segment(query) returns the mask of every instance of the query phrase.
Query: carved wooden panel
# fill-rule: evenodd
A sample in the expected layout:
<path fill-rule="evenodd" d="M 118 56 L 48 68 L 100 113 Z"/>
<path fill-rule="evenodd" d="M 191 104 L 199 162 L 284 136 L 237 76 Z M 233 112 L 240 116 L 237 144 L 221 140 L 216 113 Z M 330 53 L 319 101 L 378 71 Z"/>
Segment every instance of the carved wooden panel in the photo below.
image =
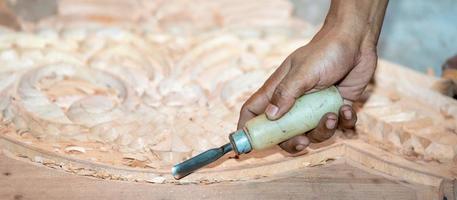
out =
<path fill-rule="evenodd" d="M 102 178 L 161 183 L 214 182 L 256 179 L 300 168 L 321 165 L 335 159 L 343 159 L 348 163 L 404 180 L 435 187 L 437 195 L 454 194 L 454 181 L 456 176 L 457 130 L 457 102 L 433 89 L 441 81 L 381 60 L 375 76 L 375 82 L 369 87 L 358 112 L 359 120 L 355 133 L 338 131 L 336 135 L 324 143 L 311 145 L 303 156 L 291 156 L 275 148 L 242 156 L 236 160 L 233 155 L 228 155 L 213 165 L 178 182 L 173 180 L 169 172 L 172 165 L 202 151 L 226 143 L 228 134 L 235 130 L 239 109 L 244 100 L 263 83 L 268 76 L 292 51 L 308 42 L 316 29 L 290 16 L 292 5 L 285 1 L 276 0 L 238 4 L 231 1 L 143 1 L 102 1 L 95 3 L 82 0 L 66 0 L 59 3 L 59 15 L 34 23 L 23 22 L 22 27 L 28 31 L 16 32 L 4 28 L 0 36 L 0 94 L 1 126 L 0 145 L 14 156 L 22 156 L 51 167 L 82 175 Z M 121 17 L 127 9 L 132 15 Z"/>

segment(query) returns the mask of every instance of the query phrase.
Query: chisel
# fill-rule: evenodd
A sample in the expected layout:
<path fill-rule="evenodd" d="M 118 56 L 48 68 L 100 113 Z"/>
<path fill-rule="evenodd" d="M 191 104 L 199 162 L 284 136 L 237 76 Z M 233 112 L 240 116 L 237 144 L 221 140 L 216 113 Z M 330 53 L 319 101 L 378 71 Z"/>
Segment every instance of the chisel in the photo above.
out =
<path fill-rule="evenodd" d="M 331 112 L 338 114 L 338 110 L 343 104 L 343 100 L 336 87 L 332 86 L 326 89 L 304 95 L 297 99 L 292 108 L 284 116 L 277 120 L 268 120 L 264 114 L 258 116 L 248 121 L 243 128 L 234 132 L 229 135 L 230 142 L 218 148 L 211 149 L 204 152 L 179 164 L 175 165 L 172 169 L 172 174 L 175 179 L 180 179 L 205 166 L 217 160 L 227 153 L 233 150 L 237 155 L 246 154 L 254 150 L 261 150 L 271 147 L 297 135 L 302 134 L 316 127 L 321 119 L 326 113 Z"/>

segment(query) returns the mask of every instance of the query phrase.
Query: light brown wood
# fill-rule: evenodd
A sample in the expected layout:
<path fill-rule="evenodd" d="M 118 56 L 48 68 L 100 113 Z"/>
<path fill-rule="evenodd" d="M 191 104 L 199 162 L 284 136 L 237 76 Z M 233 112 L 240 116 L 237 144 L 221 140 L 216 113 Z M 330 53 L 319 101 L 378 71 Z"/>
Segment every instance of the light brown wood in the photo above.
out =
<path fill-rule="evenodd" d="M 426 76 L 400 66 L 385 62 L 381 62 L 375 77 L 377 87 L 372 91 L 372 95 L 365 104 L 363 109 L 359 114 L 358 130 L 366 133 L 367 139 L 381 142 L 386 147 L 390 147 L 395 148 L 404 155 L 411 158 L 424 160 L 455 163 L 457 156 L 457 150 L 455 147 L 457 144 L 457 101 L 434 90 L 434 86 L 441 80 L 437 78 Z"/>
<path fill-rule="evenodd" d="M 204 170 L 193 175 L 188 180 L 176 183 L 185 184 L 190 180 L 197 180 L 201 183 L 210 182 L 227 182 L 231 180 L 240 181 L 247 178 L 251 180 L 261 178 L 261 180 L 275 179 L 282 176 L 282 174 L 301 169 L 307 169 L 314 166 L 322 165 L 333 159 L 337 159 L 358 167 L 365 171 L 372 173 L 376 173 L 395 180 L 400 180 L 404 182 L 427 186 L 429 191 L 428 196 L 433 196 L 433 199 L 438 199 L 444 196 L 455 198 L 455 180 L 452 166 L 436 165 L 426 165 L 406 160 L 403 157 L 394 155 L 376 148 L 359 140 L 348 140 L 341 143 L 322 148 L 314 152 L 307 155 L 285 160 L 280 160 L 274 163 L 244 168 L 228 170 L 218 170 L 217 168 L 213 170 Z M 24 149 L 26 150 L 18 151 L 24 156 L 36 159 L 32 161 L 41 163 L 49 167 L 87 176 L 93 176 L 104 179 L 119 179 L 119 177 L 133 177 L 130 180 L 153 182 L 156 172 L 149 172 L 145 170 L 134 170 L 114 168 L 109 166 L 96 165 L 78 160 L 70 160 L 63 158 L 51 157 L 45 154 L 37 154 L 37 151 Z M 168 185 L 170 188 L 175 187 L 172 185 Z M 88 173 L 92 170 L 95 173 Z"/>
<path fill-rule="evenodd" d="M 306 33 L 314 29 L 302 23 L 295 23 L 291 13 L 291 3 L 283 0 L 271 0 L 264 2 L 250 1 L 240 5 L 231 1 L 215 1 L 202 0 L 197 3 L 190 1 L 146 1 L 124 2 L 109 0 L 98 2 L 71 0 L 59 2 L 59 14 L 50 18 L 51 24 L 37 22 L 30 32 L 10 32 L 0 35 L 1 70 L 0 107 L 3 125 L 1 129 L 4 146 L 14 154 L 28 156 L 31 160 L 49 165 L 63 166 L 66 170 L 81 174 L 91 174 L 97 177 L 127 180 L 144 180 L 156 182 L 172 182 L 169 172 L 172 165 L 208 149 L 228 143 L 227 135 L 235 129 L 239 110 L 243 102 L 289 54 L 309 39 Z M 290 158 L 277 150 L 266 153 L 260 153 L 238 159 L 225 159 L 211 168 L 232 172 L 233 176 L 210 177 L 198 176 L 186 181 L 210 181 L 250 179 L 259 173 L 246 176 L 234 169 L 261 166 Z M 131 18 L 123 18 L 119 10 L 131 9 Z M 200 15 L 208 16 L 209 21 L 199 20 Z M 214 13 L 196 12 L 201 9 L 214 11 Z M 240 18 L 239 14 L 248 15 L 249 20 Z"/>
<path fill-rule="evenodd" d="M 454 123 L 453 119 L 449 119 L 442 124 L 443 119 L 439 118 L 442 114 L 433 107 L 427 106 L 428 98 L 416 104 L 411 100 L 403 102 L 399 99 L 407 98 L 408 94 L 396 93 L 393 87 L 387 93 L 383 90 L 383 86 L 377 86 L 362 110 L 359 114 L 360 118 L 357 128 L 361 140 L 372 144 L 374 149 L 359 140 L 349 140 L 337 136 L 323 144 L 316 145 L 316 149 L 309 149 L 308 154 L 304 156 L 293 158 L 288 157 L 274 149 L 259 155 L 251 154 L 248 158 L 270 158 L 263 161 L 259 161 L 252 164 L 248 162 L 243 165 L 225 166 L 218 165 L 233 162 L 227 157 L 211 168 L 196 174 L 182 181 L 212 182 L 250 179 L 261 176 L 273 176 L 279 173 L 321 163 L 329 159 L 334 159 L 339 157 L 348 158 L 355 158 L 358 163 L 390 175 L 417 183 L 441 187 L 440 179 L 451 180 L 455 178 L 454 164 L 455 151 L 452 149 L 455 135 L 442 127 Z M 27 157 L 34 161 L 75 173 L 110 179 L 135 180 L 155 182 L 174 182 L 167 170 L 160 170 L 133 168 L 122 166 L 116 166 L 88 160 L 84 154 L 77 156 L 52 152 L 52 148 L 45 149 L 40 140 L 30 140 L 7 130 L 2 137 L 3 146 L 14 154 Z M 399 157 L 396 162 L 388 165 L 382 164 L 389 161 L 382 157 L 385 153 L 379 149 L 390 152 L 394 156 Z M 382 77 L 380 73 L 392 66 L 381 63 L 376 77 Z M 437 96 L 444 102 L 452 108 L 454 101 L 446 97 Z M 425 129 L 434 131 L 432 135 L 418 135 Z M 363 162 L 371 156 L 378 162 Z M 434 95 L 442 95 L 431 90 L 422 88 Z M 406 175 L 409 169 L 420 172 Z M 428 114 L 423 120 L 420 110 Z M 428 173 L 435 175 L 438 179 L 424 175 Z M 357 151 L 344 151 L 349 146 Z M 395 70 L 402 70 L 402 66 L 396 66 Z M 385 166 L 397 166 L 395 167 L 385 168 Z M 406 85 L 412 82 L 402 82 Z M 425 75 L 424 80 L 429 79 Z M 414 127 L 414 123 L 420 124 Z M 420 78 L 420 74 L 415 75 Z M 431 81 L 429 85 L 433 85 Z"/>
<path fill-rule="evenodd" d="M 342 162 L 336 161 L 325 166 L 319 166 L 290 172 L 273 179 L 260 179 L 254 182 L 244 182 L 206 185 L 180 185 L 174 186 L 116 181 L 111 181 L 73 175 L 45 168 L 26 161 L 20 161 L 0 155 L 0 199 L 108 199 L 214 199 L 315 199 L 356 200 L 387 199 L 397 200 L 434 199 L 428 195 L 433 194 L 432 187 L 414 184 L 401 181 L 389 180 L 384 177 L 370 174 Z"/>
<path fill-rule="evenodd" d="M 314 28 L 295 21 L 291 16 L 291 3 L 284 1 L 274 0 L 259 4 L 255 1 L 242 4 L 206 1 L 177 3 L 173 1 L 138 1 L 121 3 L 115 0 L 108 0 L 98 3 L 82 0 L 65 0 L 58 5 L 60 14 L 35 24 L 24 24 L 26 30 L 46 30 L 28 33 L 11 32 L 1 36 L 2 70 L 0 74 L 6 82 L 1 89 L 2 118 L 6 119 L 1 127 L 0 146 L 9 157 L 20 157 L 51 168 L 60 174 L 42 187 L 49 188 L 58 182 L 82 184 L 72 196 L 97 197 L 96 191 L 119 187 L 150 189 L 158 197 L 188 197 L 189 192 L 197 198 L 242 197 L 253 198 L 260 196 L 280 198 L 289 194 L 305 195 L 298 190 L 305 188 L 306 197 L 343 199 L 347 197 L 333 194 L 341 190 L 348 191 L 348 198 L 354 198 L 350 185 L 340 184 L 342 180 L 351 182 L 350 178 L 319 180 L 321 184 L 308 184 L 309 180 L 317 177 L 311 173 L 328 173 L 332 171 L 347 170 L 378 175 L 406 186 L 413 191 L 383 183 L 378 191 L 372 193 L 373 184 L 357 184 L 363 188 L 357 192 L 358 198 L 367 199 L 381 197 L 393 199 L 455 199 L 457 170 L 457 102 L 446 95 L 449 87 L 436 87 L 444 80 L 421 74 L 397 65 L 380 60 L 374 82 L 358 112 L 359 120 L 355 134 L 339 132 L 327 142 L 310 145 L 305 155 L 292 157 L 277 149 L 253 153 L 234 160 L 230 154 L 208 168 L 179 181 L 173 180 L 169 173 L 170 165 L 208 148 L 226 142 L 226 135 L 234 129 L 237 113 L 243 101 L 290 52 L 307 41 Z M 77 117 L 86 108 L 105 117 L 120 116 L 130 119 L 125 125 L 123 120 L 94 121 L 92 117 Z M 60 118 L 42 111 L 43 104 L 49 108 L 58 105 L 62 112 L 56 112 Z M 69 100 L 63 97 L 74 95 L 89 99 L 67 105 Z M 342 163 L 315 171 L 313 167 L 327 164 L 334 160 Z M 133 13 L 126 18 L 120 15 L 126 8 Z M 245 7 L 254 6 L 258 12 L 246 12 Z M 192 12 L 191 8 L 215 11 L 213 12 Z M 42 199 L 35 191 L 27 190 L 28 194 Z M 322 193 L 315 197 L 312 193 L 315 187 Z M 25 180 L 12 188 L 24 188 Z M 155 183 L 150 185 L 131 183 L 136 181 Z M 155 121 L 147 117 L 146 113 L 154 113 Z M 51 170 L 40 168 L 35 174 Z M 206 143 L 200 144 L 196 138 L 203 138 Z M 92 176 L 100 179 L 88 179 L 79 176 Z M 39 99 L 43 94 L 50 102 Z M 63 69 L 63 75 L 52 74 Z M 109 180 L 125 180 L 122 184 Z M 63 170 L 74 175 L 61 174 Z M 172 121 L 181 118 L 187 121 Z M 20 171 L 13 174 L 28 173 Z M 191 183 L 196 185 L 180 186 Z M 299 175 L 297 170 L 306 175 Z"/>

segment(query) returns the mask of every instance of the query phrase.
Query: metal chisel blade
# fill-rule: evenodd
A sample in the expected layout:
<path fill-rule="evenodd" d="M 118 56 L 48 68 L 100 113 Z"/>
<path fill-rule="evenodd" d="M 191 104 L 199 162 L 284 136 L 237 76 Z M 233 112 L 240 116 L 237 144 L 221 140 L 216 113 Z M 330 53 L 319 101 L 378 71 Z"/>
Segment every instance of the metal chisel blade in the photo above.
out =
<path fill-rule="evenodd" d="M 180 179 L 205 166 L 217 160 L 227 153 L 231 151 L 232 151 L 232 144 L 228 143 L 220 147 L 208 150 L 200 154 L 181 163 L 176 165 L 172 168 L 172 174 L 175 179 Z"/>

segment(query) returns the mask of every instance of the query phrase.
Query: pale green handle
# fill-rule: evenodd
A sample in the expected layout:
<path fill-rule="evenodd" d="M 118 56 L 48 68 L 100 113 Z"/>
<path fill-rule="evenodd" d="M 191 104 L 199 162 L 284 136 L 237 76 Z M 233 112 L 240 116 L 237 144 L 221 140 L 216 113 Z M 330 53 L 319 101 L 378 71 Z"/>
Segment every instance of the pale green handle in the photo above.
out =
<path fill-rule="evenodd" d="M 246 133 L 248 136 L 252 149 L 264 149 L 275 145 L 297 135 L 304 133 L 316 127 L 324 114 L 331 112 L 338 114 L 339 109 L 343 104 L 343 100 L 336 87 L 332 86 L 329 88 L 316 92 L 305 95 L 297 99 L 291 110 L 278 120 L 272 121 L 268 120 L 264 114 L 258 116 L 248 121 L 245 126 Z"/>

